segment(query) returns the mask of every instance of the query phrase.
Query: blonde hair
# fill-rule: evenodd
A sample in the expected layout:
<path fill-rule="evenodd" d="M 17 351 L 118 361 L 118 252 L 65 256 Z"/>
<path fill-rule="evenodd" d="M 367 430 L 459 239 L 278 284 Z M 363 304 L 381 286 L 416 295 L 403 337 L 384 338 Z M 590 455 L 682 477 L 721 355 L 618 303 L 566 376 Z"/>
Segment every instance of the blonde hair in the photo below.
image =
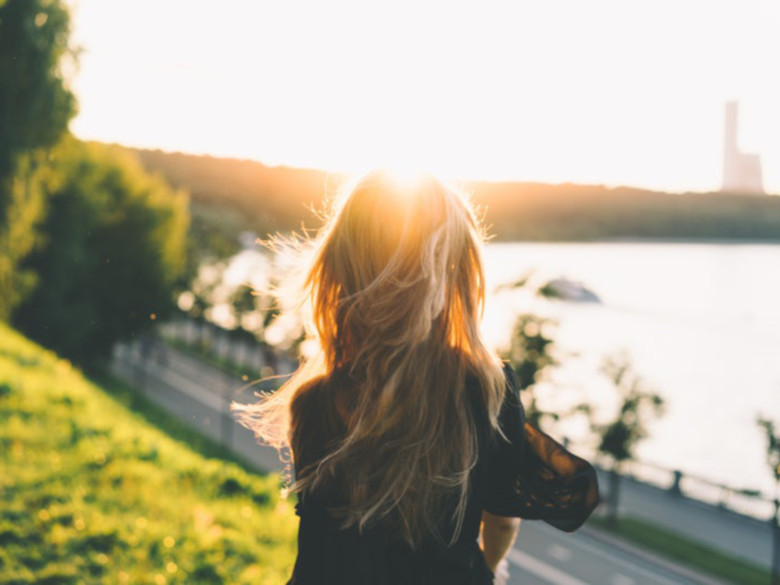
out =
<path fill-rule="evenodd" d="M 381 520 L 413 547 L 430 537 L 442 541 L 442 521 L 450 520 L 455 529 L 448 540 L 454 542 L 461 530 L 469 494 L 469 475 L 478 457 L 477 432 L 467 376 L 476 377 L 478 396 L 494 429 L 504 393 L 504 379 L 499 359 L 485 348 L 478 329 L 486 291 L 481 255 L 483 237 L 480 224 L 465 196 L 427 174 L 403 183 L 386 171 L 373 171 L 356 182 L 346 193 L 317 238 L 314 255 L 303 288 L 310 307 L 309 333 L 318 351 L 281 388 L 252 405 L 236 406 L 241 421 L 253 430 L 261 442 L 280 448 L 291 446 L 298 476 L 290 489 L 304 493 L 339 484 L 340 500 L 333 510 L 345 527 L 357 525 L 361 530 Z M 328 416 L 326 410 L 307 417 L 306 403 L 314 393 L 327 398 L 343 436 L 311 438 L 320 447 L 331 441 L 319 457 L 307 457 L 306 433 Z"/>

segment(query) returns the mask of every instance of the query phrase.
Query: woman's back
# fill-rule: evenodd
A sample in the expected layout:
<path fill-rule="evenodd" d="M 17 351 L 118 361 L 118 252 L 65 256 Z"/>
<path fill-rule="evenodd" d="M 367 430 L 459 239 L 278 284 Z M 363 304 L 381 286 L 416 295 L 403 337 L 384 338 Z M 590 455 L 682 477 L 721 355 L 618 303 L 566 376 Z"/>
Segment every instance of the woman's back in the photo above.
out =
<path fill-rule="evenodd" d="M 462 525 L 453 543 L 432 538 L 413 548 L 396 533 L 391 517 L 361 531 L 355 526 L 342 530 L 337 511 L 344 504 L 343 483 L 339 475 L 334 476 L 330 484 L 312 493 L 300 493 L 296 510 L 301 519 L 299 534 L 299 555 L 290 585 L 323 584 L 398 584 L 487 585 L 493 583 L 493 575 L 486 563 L 478 542 L 481 518 L 484 510 L 500 515 L 546 519 L 561 528 L 572 530 L 582 523 L 598 501 L 594 472 L 591 467 L 545 437 L 549 444 L 544 454 L 550 455 L 553 447 L 557 456 L 556 469 L 547 461 L 540 461 L 538 453 L 527 452 L 522 408 L 511 370 L 507 367 L 505 371 L 507 378 L 506 394 L 500 415 L 500 425 L 506 440 L 492 429 L 474 377 L 469 377 L 467 387 L 479 445 L 479 457 L 469 476 L 469 495 Z M 293 417 L 298 419 L 300 433 L 292 442 L 297 469 L 318 463 L 346 434 L 347 407 L 326 381 L 319 380 L 299 396 L 293 406 Z M 452 535 L 456 528 L 452 520 L 457 498 L 451 497 L 442 510 L 440 530 L 443 535 Z M 541 494 L 518 494 L 518 481 L 541 489 Z"/>

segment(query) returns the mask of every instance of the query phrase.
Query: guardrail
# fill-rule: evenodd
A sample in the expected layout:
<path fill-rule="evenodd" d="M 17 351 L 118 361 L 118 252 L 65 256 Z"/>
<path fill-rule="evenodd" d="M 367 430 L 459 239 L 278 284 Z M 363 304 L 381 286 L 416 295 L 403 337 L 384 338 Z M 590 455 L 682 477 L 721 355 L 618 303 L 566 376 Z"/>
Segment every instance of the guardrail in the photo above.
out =
<path fill-rule="evenodd" d="M 233 371 L 238 375 L 238 369 L 253 373 L 254 377 L 263 378 L 294 371 L 298 365 L 285 354 L 272 347 L 249 338 L 249 334 L 226 330 L 212 323 L 190 319 L 181 319 L 159 324 L 157 334 L 166 341 L 181 344 L 185 347 L 196 349 L 199 353 L 208 354 L 214 363 Z"/>
<path fill-rule="evenodd" d="M 626 464 L 622 471 L 623 475 L 668 491 L 671 495 L 677 495 L 700 501 L 738 514 L 755 518 L 763 521 L 772 522 L 777 516 L 779 503 L 757 490 L 735 487 L 716 482 L 696 475 L 646 462 L 634 461 Z"/>

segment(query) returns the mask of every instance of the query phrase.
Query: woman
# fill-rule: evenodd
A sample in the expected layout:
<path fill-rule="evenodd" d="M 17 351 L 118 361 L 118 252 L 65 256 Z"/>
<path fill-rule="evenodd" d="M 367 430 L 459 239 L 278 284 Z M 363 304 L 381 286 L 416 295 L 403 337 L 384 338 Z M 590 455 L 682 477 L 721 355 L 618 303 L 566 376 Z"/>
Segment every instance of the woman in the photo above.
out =
<path fill-rule="evenodd" d="M 348 191 L 316 241 L 315 253 L 304 286 L 310 304 L 312 337 L 318 350 L 280 390 L 241 410 L 240 417 L 263 442 L 281 448 L 291 446 L 300 520 L 297 559 L 290 584 L 344 585 L 489 584 L 516 535 L 519 518 L 540 518 L 569 531 L 581 525 L 599 501 L 594 470 L 525 422 L 512 371 L 484 346 L 478 327 L 485 293 L 480 225 L 462 195 L 429 176 L 401 182 L 385 171 L 368 173 Z"/>

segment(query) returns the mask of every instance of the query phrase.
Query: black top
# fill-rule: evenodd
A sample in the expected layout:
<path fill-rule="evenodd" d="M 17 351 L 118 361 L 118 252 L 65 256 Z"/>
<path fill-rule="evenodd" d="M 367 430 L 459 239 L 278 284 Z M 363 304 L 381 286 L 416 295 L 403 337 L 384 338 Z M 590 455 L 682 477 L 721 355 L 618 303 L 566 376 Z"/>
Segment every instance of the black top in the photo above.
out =
<path fill-rule="evenodd" d="M 480 433 L 478 462 L 470 477 L 470 495 L 461 532 L 455 546 L 447 547 L 433 543 L 414 552 L 403 542 L 389 540 L 377 529 L 367 529 L 361 534 L 354 528 L 342 530 L 315 493 L 300 494 L 296 512 L 300 517 L 297 560 L 289 585 L 490 585 L 494 580 L 477 543 L 482 510 L 501 516 L 543 520 L 561 530 L 572 531 L 581 526 L 599 502 L 596 474 L 591 465 L 570 453 L 548 436 L 526 422 L 513 372 L 507 365 L 505 371 L 507 382 L 505 399 L 499 414 L 500 426 L 509 443 L 490 428 L 486 412 L 477 392 L 473 392 L 475 420 Z M 320 437 L 320 444 L 326 444 L 329 439 Z"/>

